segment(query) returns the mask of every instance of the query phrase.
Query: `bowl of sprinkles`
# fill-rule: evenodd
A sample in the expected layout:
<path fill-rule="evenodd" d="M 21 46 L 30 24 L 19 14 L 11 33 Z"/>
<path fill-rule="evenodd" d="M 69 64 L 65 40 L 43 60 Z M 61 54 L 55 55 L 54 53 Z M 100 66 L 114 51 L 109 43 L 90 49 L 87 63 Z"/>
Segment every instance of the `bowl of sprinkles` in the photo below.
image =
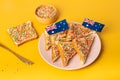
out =
<path fill-rule="evenodd" d="M 56 8 L 52 5 L 40 5 L 40 6 L 36 8 L 35 13 L 36 18 L 38 19 L 40 23 L 46 24 L 50 24 L 54 22 L 55 22 L 58 17 L 58 12 Z"/>

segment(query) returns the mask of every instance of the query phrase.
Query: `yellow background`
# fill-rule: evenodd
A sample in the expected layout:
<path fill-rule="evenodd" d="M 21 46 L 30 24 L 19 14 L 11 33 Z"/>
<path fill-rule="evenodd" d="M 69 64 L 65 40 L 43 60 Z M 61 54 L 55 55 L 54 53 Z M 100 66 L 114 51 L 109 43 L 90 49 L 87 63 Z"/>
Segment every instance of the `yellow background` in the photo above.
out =
<path fill-rule="evenodd" d="M 12 54 L 4 49 L 0 47 L 0 80 L 120 80 L 120 46 L 119 48 L 120 42 L 120 0 L 0 0 L 0 42 L 4 44 L 16 52 L 25 57 L 35 62 L 35 64 L 31 66 L 27 65 L 23 63 Z M 99 57 L 94 63 L 87 67 L 79 70 L 72 71 L 68 71 L 57 69 L 51 66 L 44 61 L 40 56 L 38 50 L 38 43 L 40 36 L 44 30 L 44 29 L 46 25 L 40 24 L 34 15 L 35 8 L 42 4 L 52 4 L 56 6 L 60 13 L 60 15 L 57 21 L 61 20 L 65 18 L 69 21 L 73 21 L 82 22 L 85 18 L 89 18 L 96 21 L 103 23 L 106 25 L 101 33 L 98 33 L 102 41 L 102 48 L 101 53 Z M 28 42 L 18 47 L 15 45 L 10 37 L 7 32 L 7 28 L 15 26 L 27 21 L 27 20 L 31 20 L 33 23 L 39 35 L 39 38 Z"/>

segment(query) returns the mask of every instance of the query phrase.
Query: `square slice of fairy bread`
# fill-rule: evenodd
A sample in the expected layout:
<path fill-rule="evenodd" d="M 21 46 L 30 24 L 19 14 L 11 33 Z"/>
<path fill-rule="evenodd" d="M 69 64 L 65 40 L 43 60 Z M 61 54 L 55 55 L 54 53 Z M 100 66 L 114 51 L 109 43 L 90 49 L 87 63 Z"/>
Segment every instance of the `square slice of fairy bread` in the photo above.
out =
<path fill-rule="evenodd" d="M 22 24 L 15 27 L 10 28 L 7 30 L 14 42 L 17 46 L 21 45 L 21 44 L 30 40 L 35 39 L 39 36 L 38 35 L 36 31 L 33 26 L 32 22 L 31 21 L 27 21 L 27 22 Z"/>

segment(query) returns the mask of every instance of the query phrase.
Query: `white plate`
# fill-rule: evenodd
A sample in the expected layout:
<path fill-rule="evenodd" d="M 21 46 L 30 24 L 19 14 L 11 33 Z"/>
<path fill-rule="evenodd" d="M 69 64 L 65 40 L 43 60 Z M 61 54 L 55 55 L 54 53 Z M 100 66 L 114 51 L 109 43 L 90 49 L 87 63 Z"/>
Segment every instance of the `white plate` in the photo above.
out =
<path fill-rule="evenodd" d="M 101 47 L 101 42 L 99 36 L 97 34 L 96 32 L 95 37 L 95 38 L 92 46 L 89 54 L 87 59 L 86 63 L 82 65 L 80 62 L 79 56 L 76 54 L 71 60 L 68 65 L 69 66 L 64 67 L 62 66 L 62 62 L 60 57 L 54 64 L 51 60 L 51 49 L 47 51 L 46 52 L 45 47 L 44 34 L 41 35 L 38 45 L 39 52 L 41 56 L 45 61 L 46 62 L 52 66 L 60 69 L 67 70 L 74 70 L 79 69 L 85 67 L 89 65 L 96 60 L 96 59 L 100 53 Z"/>

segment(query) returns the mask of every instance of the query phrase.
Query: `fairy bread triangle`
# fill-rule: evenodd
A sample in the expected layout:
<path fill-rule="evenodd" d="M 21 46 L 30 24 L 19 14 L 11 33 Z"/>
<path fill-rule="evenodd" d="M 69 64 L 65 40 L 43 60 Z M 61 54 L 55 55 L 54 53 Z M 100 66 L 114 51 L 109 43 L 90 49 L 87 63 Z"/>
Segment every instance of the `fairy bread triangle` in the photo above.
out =
<path fill-rule="evenodd" d="M 57 44 L 59 43 L 57 42 L 64 41 L 65 41 L 66 37 L 66 31 L 62 31 L 64 32 L 58 32 L 60 33 L 50 35 L 51 42 L 52 48 L 52 62 L 54 62 L 60 57 L 59 53 L 59 49 Z"/>
<path fill-rule="evenodd" d="M 75 38 L 72 42 L 74 46 L 75 49 L 80 57 L 81 64 L 84 64 L 86 62 L 88 54 L 89 54 L 90 50 L 91 47 L 94 40 L 94 36 L 92 35 L 90 35 L 85 37 L 79 38 Z"/>
<path fill-rule="evenodd" d="M 44 34 L 45 44 L 45 49 L 48 50 L 51 46 L 50 36 L 45 30 Z"/>
<path fill-rule="evenodd" d="M 76 53 L 76 52 L 72 44 L 72 42 L 59 42 L 58 45 L 60 52 L 60 58 L 61 56 L 63 66 L 67 66 L 70 60 L 70 59 L 74 58 L 73 57 Z"/>

